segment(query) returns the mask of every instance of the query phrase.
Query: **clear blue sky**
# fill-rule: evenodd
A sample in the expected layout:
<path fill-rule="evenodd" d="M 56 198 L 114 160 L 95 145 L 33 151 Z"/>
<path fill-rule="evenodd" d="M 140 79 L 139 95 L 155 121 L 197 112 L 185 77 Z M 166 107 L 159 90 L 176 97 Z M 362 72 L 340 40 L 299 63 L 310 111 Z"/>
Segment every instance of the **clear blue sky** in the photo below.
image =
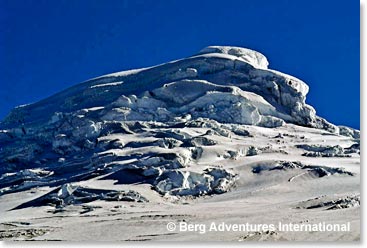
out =
<path fill-rule="evenodd" d="M 230 45 L 247 47 L 264 53 L 270 61 L 270 67 L 298 77 L 310 84 L 310 92 L 306 101 L 315 107 L 319 115 L 336 124 L 343 124 L 358 128 L 360 120 L 359 93 L 359 1 L 353 0 L 221 0 L 181 0 L 61 0 L 55 1 L 37 0 L 0 0 L 0 118 L 2 119 L 14 106 L 37 101 L 70 86 L 90 78 L 115 71 L 149 66 L 192 55 L 204 47 L 210 45 Z"/>

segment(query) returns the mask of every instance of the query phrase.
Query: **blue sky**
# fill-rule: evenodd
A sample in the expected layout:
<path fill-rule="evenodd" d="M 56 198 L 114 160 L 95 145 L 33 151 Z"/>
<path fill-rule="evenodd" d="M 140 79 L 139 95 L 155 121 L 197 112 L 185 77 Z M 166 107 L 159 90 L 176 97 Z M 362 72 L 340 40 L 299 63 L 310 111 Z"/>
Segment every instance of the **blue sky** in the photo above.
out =
<path fill-rule="evenodd" d="M 232 45 L 250 48 L 264 53 L 270 62 L 270 67 L 298 77 L 308 83 L 311 89 L 306 101 L 316 108 L 317 113 L 331 122 L 359 128 L 360 119 L 359 38 L 359 1 L 341 0 L 261 0 L 227 0 L 223 1 L 207 0 L 72 0 L 47 1 L 43 0 L 0 0 L 0 118 L 4 117 L 14 106 L 37 101 L 84 80 L 107 73 L 129 69 L 149 66 L 192 55 L 204 47 L 210 45 Z"/>

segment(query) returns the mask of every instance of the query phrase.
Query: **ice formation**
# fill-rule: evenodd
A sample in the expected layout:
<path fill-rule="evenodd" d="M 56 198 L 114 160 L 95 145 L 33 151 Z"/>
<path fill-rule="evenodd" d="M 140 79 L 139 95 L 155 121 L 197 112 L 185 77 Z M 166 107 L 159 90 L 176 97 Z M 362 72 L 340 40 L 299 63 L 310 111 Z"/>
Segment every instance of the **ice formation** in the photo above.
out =
<path fill-rule="evenodd" d="M 211 46 L 204 49 L 194 56 L 153 67 L 111 74 L 93 79 L 74 86 L 36 103 L 17 107 L 0 123 L 0 175 L 0 195 L 41 186 L 60 187 L 60 193 L 69 195 L 52 196 L 56 202 L 75 195 L 62 185 L 103 176 L 116 180 L 122 184 L 149 183 L 159 194 L 177 196 L 219 194 L 229 191 L 239 176 L 229 168 L 223 168 L 215 159 L 200 169 L 195 167 L 207 148 L 221 146 L 219 137 L 230 137 L 234 135 L 245 137 L 251 136 L 245 125 L 275 128 L 290 124 L 320 129 L 338 135 L 359 139 L 359 131 L 345 127 L 338 127 L 317 116 L 315 110 L 305 102 L 309 87 L 302 80 L 268 68 L 268 62 L 265 56 L 258 52 L 243 48 L 219 46 Z M 255 156 L 263 151 L 253 146 L 240 150 L 229 150 L 217 156 L 226 159 L 237 159 L 242 156 Z M 342 156 L 345 152 L 337 147 L 325 148 L 302 146 L 301 148 L 318 155 Z M 359 151 L 359 145 L 350 149 L 351 153 Z M 94 194 L 80 189 L 76 193 L 83 192 L 89 196 Z M 99 199 L 107 199 L 97 194 Z"/>
<path fill-rule="evenodd" d="M 268 64 L 266 57 L 259 53 L 246 48 L 213 46 L 201 50 L 198 55 L 149 68 L 129 71 L 125 73 L 115 73 L 93 79 L 72 87 L 36 103 L 17 107 L 5 118 L 0 127 L 4 129 L 19 127 L 29 128 L 36 127 L 56 118 L 54 113 L 75 113 L 79 111 L 91 111 L 96 112 L 95 119 L 101 121 L 109 120 L 124 121 L 159 121 L 163 122 L 174 121 L 180 118 L 192 118 L 207 117 L 223 123 L 234 123 L 272 127 L 281 126 L 284 122 L 325 129 L 334 132 L 339 132 L 339 128 L 316 115 L 315 110 L 305 103 L 308 86 L 302 81 L 289 75 L 266 68 Z M 342 133 L 349 133 L 347 129 L 343 128 Z"/>

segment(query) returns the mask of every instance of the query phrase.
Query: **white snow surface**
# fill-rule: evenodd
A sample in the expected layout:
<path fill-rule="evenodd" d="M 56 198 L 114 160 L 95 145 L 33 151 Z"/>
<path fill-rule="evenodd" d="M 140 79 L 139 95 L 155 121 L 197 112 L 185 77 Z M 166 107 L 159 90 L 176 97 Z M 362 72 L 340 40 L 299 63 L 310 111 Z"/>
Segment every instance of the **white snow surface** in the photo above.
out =
<path fill-rule="evenodd" d="M 298 240 L 302 241 L 333 240 L 360 240 L 360 132 L 345 126 L 338 127 L 317 116 L 314 108 L 305 102 L 308 89 L 307 83 L 292 76 L 268 68 L 266 56 L 250 49 L 225 46 L 211 46 L 204 49 L 194 56 L 147 68 L 114 73 L 89 80 L 65 90 L 39 102 L 15 108 L 0 124 L 0 240 L 99 240 L 104 241 L 127 240 L 220 240 L 225 241 L 242 240 Z M 167 232 L 166 223 L 182 221 L 193 223 L 225 222 L 234 224 L 243 222 L 260 223 L 294 222 L 303 223 L 328 221 L 337 223 L 351 221 L 352 230 L 347 235 L 343 233 L 233 232 L 199 234 L 194 232 Z"/>
<path fill-rule="evenodd" d="M 257 68 L 263 69 L 267 69 L 269 64 L 269 63 L 266 57 L 262 54 L 253 50 L 245 48 L 240 47 L 226 46 L 210 46 L 203 49 L 198 53 L 201 54 L 208 54 L 215 53 L 226 54 L 234 56 L 252 65 Z"/>
<path fill-rule="evenodd" d="M 106 108 L 101 115 L 111 118 L 127 119 L 166 121 L 188 114 L 200 117 L 210 116 L 214 112 L 230 111 L 228 118 L 223 115 L 215 120 L 225 123 L 232 122 L 237 123 L 270 126 L 273 122 L 265 123 L 257 120 L 262 116 L 269 116 L 273 118 L 279 118 L 285 122 L 325 129 L 336 133 L 340 130 L 336 126 L 317 116 L 315 110 L 305 103 L 308 87 L 306 83 L 292 76 L 266 68 L 268 64 L 266 57 L 260 53 L 246 48 L 223 46 L 211 46 L 200 51 L 198 55 L 148 68 L 139 69 L 110 74 L 93 79 L 72 87 L 39 102 L 16 108 L 0 123 L 0 128 L 9 128 L 21 124 L 25 126 L 37 125 L 49 120 L 54 113 L 59 112 L 69 113 L 82 109 L 102 106 Z M 126 106 L 120 106 L 120 110 L 116 108 L 124 97 L 135 98 Z M 241 110 L 248 113 L 243 118 L 233 119 L 232 115 Z M 227 103 L 219 104 L 209 98 L 212 97 L 227 99 Z M 248 97 L 254 93 L 265 104 L 258 105 L 259 100 L 253 101 L 254 97 Z M 165 87 L 170 87 L 169 93 L 155 95 L 150 93 L 165 91 Z M 186 107 L 177 108 L 181 101 L 185 101 Z M 184 85 L 190 86 L 189 93 L 183 89 Z M 174 99 L 170 100 L 168 94 L 175 95 Z M 202 106 L 194 106 L 196 101 Z M 204 111 L 197 111 L 197 109 L 204 109 Z"/>
<path fill-rule="evenodd" d="M 91 88 L 104 87 L 111 86 L 115 86 L 119 85 L 123 83 L 123 81 L 119 81 L 121 82 L 116 82 L 110 83 L 100 84 L 91 86 Z"/>

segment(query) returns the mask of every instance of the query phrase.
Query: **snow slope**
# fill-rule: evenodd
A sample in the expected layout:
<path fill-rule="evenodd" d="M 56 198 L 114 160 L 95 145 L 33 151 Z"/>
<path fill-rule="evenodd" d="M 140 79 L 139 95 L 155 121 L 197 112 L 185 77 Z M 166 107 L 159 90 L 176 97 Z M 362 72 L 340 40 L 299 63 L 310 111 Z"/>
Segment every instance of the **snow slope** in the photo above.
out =
<path fill-rule="evenodd" d="M 34 239 L 38 240 L 151 240 L 283 240 L 359 240 L 360 131 L 342 126 L 338 127 L 317 116 L 313 108 L 306 104 L 307 84 L 292 76 L 269 69 L 266 56 L 246 48 L 212 46 L 204 49 L 194 56 L 152 67 L 110 74 L 86 81 L 36 103 L 16 107 L 0 124 L 0 213 L 2 217 L 0 238 L 14 240 Z M 291 233 L 231 233 L 201 235 L 197 233 L 167 233 L 165 229 L 167 222 L 180 220 L 209 222 L 227 220 L 231 222 L 246 219 L 255 222 L 286 221 L 289 215 L 294 216 L 293 221 L 320 221 L 329 220 L 338 222 L 352 220 L 353 226 L 352 235 L 304 233 L 298 236 Z M 156 228 L 146 226 L 144 220 L 156 223 Z M 101 232 L 106 228 L 114 230 L 109 233 Z M 126 225 L 118 226 L 121 219 Z M 210 214 L 202 209 L 214 210 Z M 136 218 L 144 221 L 137 223 Z"/>

